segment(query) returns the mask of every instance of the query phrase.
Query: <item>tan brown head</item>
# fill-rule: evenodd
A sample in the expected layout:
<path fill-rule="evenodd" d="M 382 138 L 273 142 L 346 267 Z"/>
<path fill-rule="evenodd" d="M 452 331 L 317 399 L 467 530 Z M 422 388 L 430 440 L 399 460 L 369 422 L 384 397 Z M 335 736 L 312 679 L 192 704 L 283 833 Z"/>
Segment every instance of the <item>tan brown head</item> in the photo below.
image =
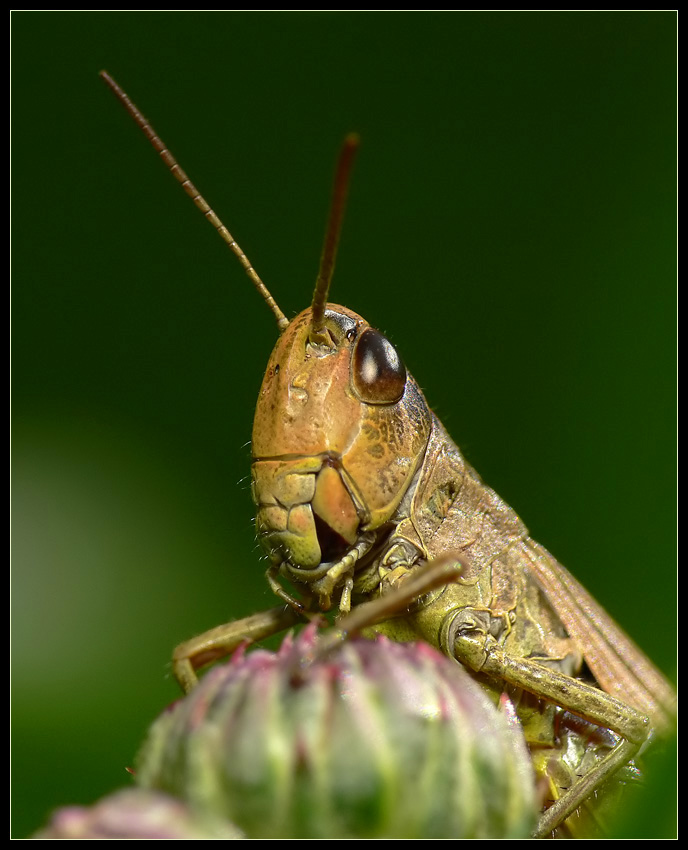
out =
<path fill-rule="evenodd" d="M 307 583 L 323 576 L 325 565 L 336 564 L 366 533 L 375 532 L 391 520 L 417 469 L 429 437 L 431 420 L 425 400 L 391 343 L 356 313 L 338 305 L 327 304 L 322 325 L 329 343 L 313 343 L 310 339 L 311 307 L 294 318 L 278 341 L 269 362 L 258 399 L 253 430 L 253 494 L 258 508 L 257 523 L 258 535 L 272 562 L 293 579 Z"/>

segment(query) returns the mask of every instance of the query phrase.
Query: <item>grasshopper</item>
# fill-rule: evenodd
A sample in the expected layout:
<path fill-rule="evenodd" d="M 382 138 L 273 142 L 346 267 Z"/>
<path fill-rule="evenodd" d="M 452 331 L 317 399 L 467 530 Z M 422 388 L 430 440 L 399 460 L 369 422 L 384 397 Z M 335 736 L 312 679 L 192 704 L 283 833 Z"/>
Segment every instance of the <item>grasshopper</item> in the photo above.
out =
<path fill-rule="evenodd" d="M 583 587 L 534 539 L 516 513 L 480 480 L 430 408 L 392 343 L 357 313 L 327 301 L 357 137 L 349 136 L 342 147 L 319 273 L 311 306 L 288 321 L 236 242 L 132 101 L 105 71 L 100 74 L 137 123 L 183 188 L 233 251 L 276 319 L 281 334 L 270 358 L 258 398 L 252 436 L 252 491 L 257 510 L 257 534 L 270 562 L 266 580 L 283 605 L 217 628 L 177 646 L 173 657 L 174 673 L 185 692 L 195 686 L 197 670 L 234 650 L 241 642 L 263 639 L 332 607 L 339 609 L 339 634 L 373 630 L 403 641 L 422 640 L 438 648 L 470 670 L 496 700 L 506 690 L 513 699 L 537 769 L 551 785 L 550 804 L 541 815 L 535 837 L 547 837 L 607 781 L 630 762 L 653 733 L 668 733 L 675 719 L 675 695 L 671 685 Z M 549 768 L 566 763 L 571 776 L 562 780 Z M 288 593 L 280 579 L 287 579 L 296 590 Z"/>

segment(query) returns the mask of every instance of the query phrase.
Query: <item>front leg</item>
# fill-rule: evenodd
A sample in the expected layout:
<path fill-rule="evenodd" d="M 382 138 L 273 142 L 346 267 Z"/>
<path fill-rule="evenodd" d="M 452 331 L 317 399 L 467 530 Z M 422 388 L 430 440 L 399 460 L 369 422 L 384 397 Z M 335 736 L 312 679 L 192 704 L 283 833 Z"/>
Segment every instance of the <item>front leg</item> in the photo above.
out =
<path fill-rule="evenodd" d="M 304 616 L 289 605 L 276 607 L 242 619 L 216 627 L 177 646 L 173 654 L 173 672 L 183 691 L 187 694 L 197 683 L 197 670 L 230 654 L 243 643 L 256 642 L 278 633 L 304 620 Z"/>

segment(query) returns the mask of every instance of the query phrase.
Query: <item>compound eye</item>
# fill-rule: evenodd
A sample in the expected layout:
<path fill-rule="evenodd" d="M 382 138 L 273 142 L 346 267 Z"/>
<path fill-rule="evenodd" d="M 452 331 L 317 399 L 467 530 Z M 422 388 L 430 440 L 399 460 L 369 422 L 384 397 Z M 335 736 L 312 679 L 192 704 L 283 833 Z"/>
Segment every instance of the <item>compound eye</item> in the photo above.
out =
<path fill-rule="evenodd" d="M 406 383 L 406 369 L 399 355 L 394 347 L 384 335 L 375 329 L 367 328 L 359 337 L 354 346 L 352 357 L 352 381 L 354 390 L 362 401 L 374 404 L 394 404 L 403 396 Z"/>

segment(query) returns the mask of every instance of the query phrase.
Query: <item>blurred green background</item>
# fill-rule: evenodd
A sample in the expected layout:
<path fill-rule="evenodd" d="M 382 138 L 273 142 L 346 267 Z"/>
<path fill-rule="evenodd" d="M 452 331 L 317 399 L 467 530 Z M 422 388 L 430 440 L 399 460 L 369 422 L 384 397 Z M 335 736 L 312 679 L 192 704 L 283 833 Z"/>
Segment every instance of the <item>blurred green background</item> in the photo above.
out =
<path fill-rule="evenodd" d="M 676 665 L 675 374 L 676 21 L 674 12 L 194 13 L 14 12 L 12 16 L 12 343 L 13 383 L 12 622 L 13 836 L 26 837 L 56 805 L 89 802 L 129 781 L 126 771 L 151 720 L 178 694 L 167 665 L 173 645 L 199 631 L 273 604 L 256 547 L 248 482 L 252 414 L 262 374 L 276 336 L 275 324 L 240 268 L 156 158 L 147 142 L 96 75 L 106 67 L 128 91 L 229 227 L 288 316 L 307 305 L 315 279 L 336 151 L 346 131 L 363 135 L 332 295 L 390 335 L 444 423 L 484 479 L 521 514 L 534 535 L 566 564 L 671 677 Z M 668 762 L 668 786 L 651 805 L 658 822 L 639 819 L 652 836 L 671 834 L 674 767 Z"/>

